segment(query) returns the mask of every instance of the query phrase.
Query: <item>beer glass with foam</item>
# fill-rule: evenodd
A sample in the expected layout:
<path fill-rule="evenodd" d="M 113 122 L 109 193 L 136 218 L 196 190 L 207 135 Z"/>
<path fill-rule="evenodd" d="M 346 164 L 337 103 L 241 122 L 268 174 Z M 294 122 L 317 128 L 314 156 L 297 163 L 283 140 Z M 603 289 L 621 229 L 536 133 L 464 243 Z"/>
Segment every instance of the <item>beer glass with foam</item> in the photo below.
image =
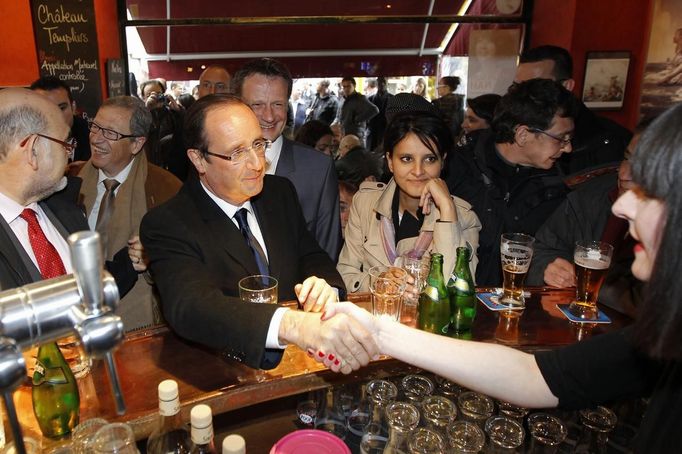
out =
<path fill-rule="evenodd" d="M 569 308 L 571 313 L 581 318 L 590 319 L 596 319 L 598 314 L 597 303 L 597 298 L 602 284 L 609 268 L 613 252 L 613 247 L 607 243 L 596 241 L 582 241 L 576 243 L 574 254 L 574 258 L 576 281 L 576 300 L 572 302 Z"/>
<path fill-rule="evenodd" d="M 521 309 L 525 307 L 525 300 L 523 296 L 523 286 L 531 261 L 533 253 L 533 244 L 535 240 L 532 236 L 519 233 L 506 233 L 501 236 L 501 261 L 503 273 L 503 293 L 499 303 L 508 305 L 513 309 Z"/>

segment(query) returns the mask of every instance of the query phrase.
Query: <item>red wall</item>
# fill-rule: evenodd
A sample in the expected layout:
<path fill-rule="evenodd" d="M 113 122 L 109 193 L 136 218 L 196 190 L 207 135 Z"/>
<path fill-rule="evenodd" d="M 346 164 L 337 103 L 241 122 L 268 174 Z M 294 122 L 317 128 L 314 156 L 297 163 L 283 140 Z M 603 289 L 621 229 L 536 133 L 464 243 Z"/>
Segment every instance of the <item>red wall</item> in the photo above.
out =
<path fill-rule="evenodd" d="M 653 5 L 653 0 L 535 0 L 535 5 L 531 35 L 531 46 L 550 44 L 562 46 L 570 51 L 574 60 L 574 77 L 576 81 L 575 94 L 582 93 L 586 56 L 587 52 L 598 51 L 629 51 L 631 55 L 624 105 L 622 109 L 617 111 L 604 111 L 599 113 L 631 129 L 637 124 L 639 113 L 640 91 L 647 51 Z"/>
<path fill-rule="evenodd" d="M 28 86 L 39 77 L 38 65 L 29 0 L 3 1 L 3 18 L 0 22 L 0 74 L 0 87 L 11 86 Z M 115 0 L 94 0 L 99 53 L 101 73 L 102 92 L 106 98 L 106 60 L 112 58 L 120 58 L 117 13 Z"/>

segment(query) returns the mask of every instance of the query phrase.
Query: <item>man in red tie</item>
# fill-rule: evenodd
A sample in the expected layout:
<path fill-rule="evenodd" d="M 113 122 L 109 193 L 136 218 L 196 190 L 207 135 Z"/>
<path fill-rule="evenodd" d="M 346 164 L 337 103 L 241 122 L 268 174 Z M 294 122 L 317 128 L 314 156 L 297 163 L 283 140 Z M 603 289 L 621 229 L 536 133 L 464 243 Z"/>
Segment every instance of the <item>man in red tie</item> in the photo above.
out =
<path fill-rule="evenodd" d="M 0 291 L 72 272 L 72 266 L 66 238 L 70 233 L 89 229 L 85 215 L 76 204 L 80 180 L 63 177 L 68 160 L 76 145 L 70 135 L 70 130 L 56 106 L 44 97 L 25 89 L 5 89 L 0 92 L 0 189 Z M 115 277 L 121 294 L 126 293 L 134 284 L 136 276 L 127 247 L 118 253 L 113 261 L 107 263 L 107 268 Z"/>

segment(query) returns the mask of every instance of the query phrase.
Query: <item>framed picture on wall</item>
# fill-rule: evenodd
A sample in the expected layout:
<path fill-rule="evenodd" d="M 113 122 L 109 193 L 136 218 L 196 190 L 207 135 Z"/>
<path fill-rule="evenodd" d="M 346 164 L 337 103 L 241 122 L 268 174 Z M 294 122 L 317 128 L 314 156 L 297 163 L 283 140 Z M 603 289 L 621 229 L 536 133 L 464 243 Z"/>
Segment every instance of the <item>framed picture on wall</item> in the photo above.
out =
<path fill-rule="evenodd" d="M 585 70 L 582 99 L 588 108 L 595 109 L 609 109 L 616 110 L 622 108 L 625 94 L 630 58 L 629 52 L 588 52 Z"/>

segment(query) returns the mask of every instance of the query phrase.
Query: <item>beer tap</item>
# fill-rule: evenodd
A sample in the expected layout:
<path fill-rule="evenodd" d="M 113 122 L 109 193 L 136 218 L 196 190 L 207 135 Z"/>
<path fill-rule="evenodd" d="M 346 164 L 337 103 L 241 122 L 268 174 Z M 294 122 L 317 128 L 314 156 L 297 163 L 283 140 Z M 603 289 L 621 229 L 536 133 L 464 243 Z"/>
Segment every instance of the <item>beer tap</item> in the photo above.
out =
<path fill-rule="evenodd" d="M 68 237 L 74 273 L 29 284 L 25 286 L 0 292 L 0 383 L 18 454 L 25 454 L 21 430 L 13 403 L 12 393 L 26 377 L 26 366 L 21 351 L 75 333 L 80 339 L 85 352 L 93 358 L 105 360 L 118 415 L 126 412 L 118 374 L 113 356 L 113 350 L 123 339 L 124 330 L 121 319 L 113 313 L 119 303 L 119 294 L 114 278 L 103 269 L 103 260 L 99 234 L 91 231 L 73 233 Z"/>

